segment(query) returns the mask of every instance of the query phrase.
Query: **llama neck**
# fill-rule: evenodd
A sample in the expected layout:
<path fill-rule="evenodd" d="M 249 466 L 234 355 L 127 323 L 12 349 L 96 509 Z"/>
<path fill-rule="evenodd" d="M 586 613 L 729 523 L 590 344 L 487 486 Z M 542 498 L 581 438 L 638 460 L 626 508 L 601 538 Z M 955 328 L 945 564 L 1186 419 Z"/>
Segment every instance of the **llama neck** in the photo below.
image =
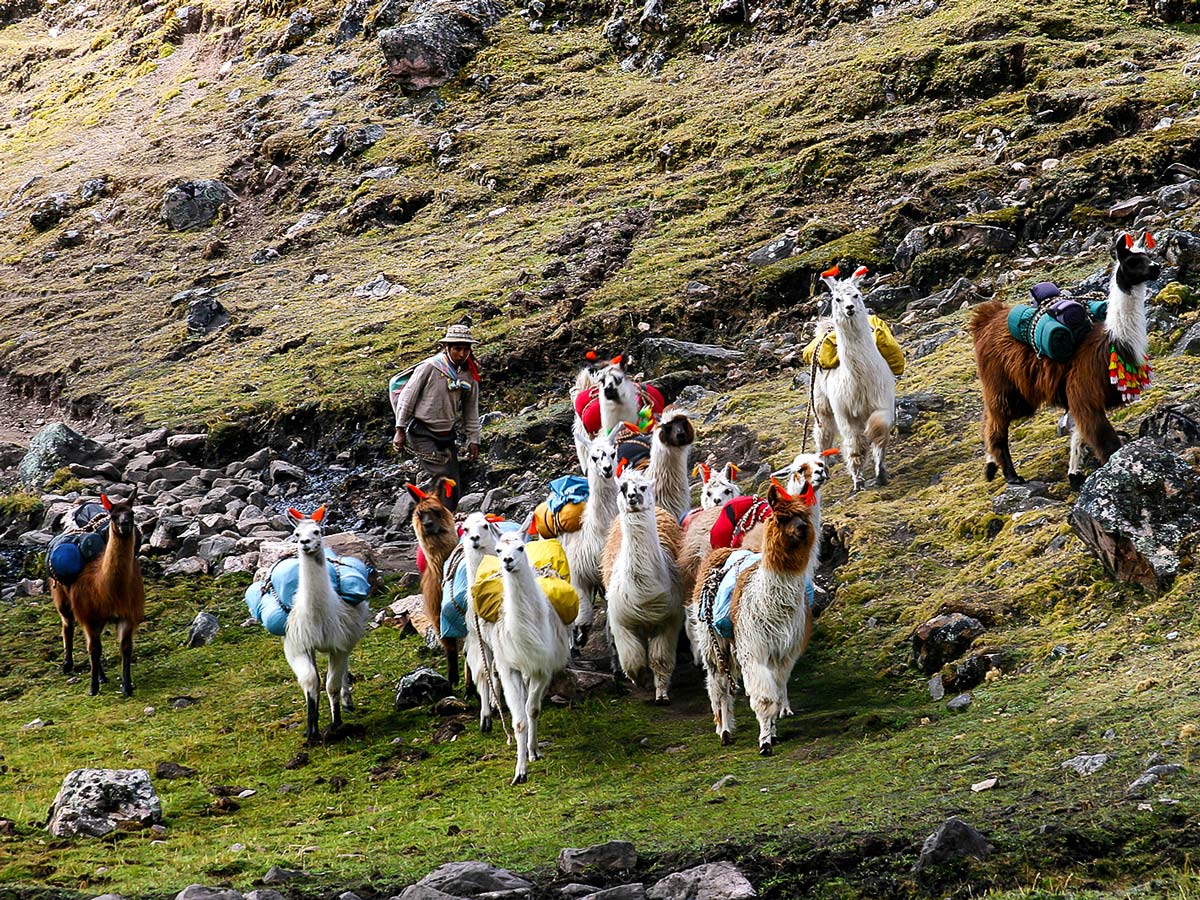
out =
<path fill-rule="evenodd" d="M 618 489 L 614 478 L 606 478 L 592 466 L 589 470 L 589 495 L 584 514 L 584 523 L 586 527 L 606 533 L 609 526 L 618 514 Z"/>
<path fill-rule="evenodd" d="M 834 319 L 834 324 L 837 340 L 839 360 L 843 361 L 861 359 L 866 348 L 875 348 L 874 333 L 869 321 L 869 317 L 864 312 L 863 316 L 857 314 L 849 318 L 838 317 Z"/>
<path fill-rule="evenodd" d="M 332 595 L 333 590 L 326 565 L 323 545 L 318 554 L 314 555 L 301 552 L 299 556 L 298 583 L 297 592 L 293 602 L 293 609 L 309 611 L 315 609 L 314 602 Z"/>
<path fill-rule="evenodd" d="M 659 539 L 656 514 L 654 508 L 635 511 L 625 511 L 621 513 L 622 539 L 623 549 L 636 551 L 659 548 Z M 644 554 L 635 552 L 635 556 L 641 558 Z"/>
<path fill-rule="evenodd" d="M 490 548 L 486 548 L 482 547 L 478 549 L 473 548 L 470 544 L 466 544 L 464 548 L 463 565 L 467 566 L 468 580 L 469 583 L 473 583 L 475 579 L 478 568 L 481 563 L 483 558 L 488 555 L 495 555 L 496 550 L 494 546 Z"/>
<path fill-rule="evenodd" d="M 1148 356 L 1148 347 L 1145 305 L 1148 284 L 1138 284 L 1128 293 L 1118 286 L 1116 269 L 1109 283 L 1108 308 L 1105 323 L 1105 329 L 1111 341 L 1132 352 L 1134 357 L 1127 362 L 1137 367 Z"/>
<path fill-rule="evenodd" d="M 668 510 L 679 519 L 687 512 L 691 504 L 691 489 L 688 479 L 688 458 L 690 446 L 679 447 L 669 446 L 657 436 L 652 442 L 650 458 L 645 477 L 656 482 L 655 490 L 658 500 L 658 505 Z"/>
<path fill-rule="evenodd" d="M 536 601 L 542 592 L 532 568 L 527 561 L 511 572 L 501 566 L 503 597 L 502 615 L 507 627 L 529 634 L 539 620 L 538 616 L 539 612 Z"/>
<path fill-rule="evenodd" d="M 101 567 L 105 571 L 107 578 L 122 578 L 126 576 L 132 571 L 134 560 L 134 538 L 132 534 L 126 538 L 118 537 L 110 528 L 108 539 L 103 553 Z"/>

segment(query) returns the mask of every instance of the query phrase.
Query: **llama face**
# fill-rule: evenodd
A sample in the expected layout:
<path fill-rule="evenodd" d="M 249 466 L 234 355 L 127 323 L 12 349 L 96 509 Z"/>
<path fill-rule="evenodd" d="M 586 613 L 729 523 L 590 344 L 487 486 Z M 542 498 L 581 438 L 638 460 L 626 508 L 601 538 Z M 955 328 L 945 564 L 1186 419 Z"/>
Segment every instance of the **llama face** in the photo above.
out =
<path fill-rule="evenodd" d="M 497 525 L 486 518 L 485 514 L 478 512 L 469 515 L 464 524 L 463 540 L 464 544 L 475 550 L 490 554 L 495 552 L 496 544 L 501 534 Z"/>
<path fill-rule="evenodd" d="M 867 273 L 866 267 L 860 267 L 847 279 L 837 280 L 838 268 L 836 266 L 822 274 L 822 280 L 830 290 L 831 313 L 835 321 L 849 322 L 858 316 L 864 322 L 867 317 L 866 308 L 859 285 Z"/>
<path fill-rule="evenodd" d="M 736 469 L 732 464 L 728 464 L 722 472 L 712 474 L 704 484 L 701 494 L 701 507 L 707 509 L 720 506 L 730 499 L 740 496 L 741 492 L 734 480 Z"/>
<path fill-rule="evenodd" d="M 320 524 L 309 518 L 305 518 L 297 522 L 295 528 L 295 535 L 301 553 L 312 556 L 322 553 L 322 530 Z"/>
<path fill-rule="evenodd" d="M 1116 280 L 1119 288 L 1127 293 L 1131 293 L 1134 287 L 1157 279 L 1161 273 L 1161 268 L 1149 255 L 1154 246 L 1153 237 L 1147 233 L 1135 242 L 1129 233 L 1122 233 L 1116 238 L 1115 251 L 1117 261 Z"/>
<path fill-rule="evenodd" d="M 811 484 L 814 490 L 819 490 L 829 479 L 830 475 L 828 466 L 824 457 L 819 454 L 799 454 L 787 468 L 773 474 L 777 477 L 788 476 L 788 481 L 785 486 L 788 493 L 795 495 L 802 493 L 807 485 Z"/>
<path fill-rule="evenodd" d="M 614 476 L 617 464 L 617 452 L 615 447 L 606 440 L 597 440 L 592 442 L 589 454 L 589 464 L 597 470 L 603 478 L 608 479 Z"/>
<path fill-rule="evenodd" d="M 523 566 L 527 565 L 525 544 L 521 533 L 508 533 L 501 537 L 496 546 L 496 554 L 504 571 L 511 573 L 515 572 Z"/>
<path fill-rule="evenodd" d="M 627 376 L 621 363 L 610 363 L 597 373 L 597 380 L 603 395 L 608 401 L 619 402 L 623 399 L 623 393 Z"/>
<path fill-rule="evenodd" d="M 784 546 L 789 550 L 795 550 L 803 547 L 810 542 L 811 523 L 809 515 L 802 511 L 796 510 L 789 504 L 783 507 L 776 508 L 772 516 L 778 529 Z"/>
<path fill-rule="evenodd" d="M 695 430 L 686 415 L 681 412 L 674 412 L 666 416 L 661 422 L 656 432 L 658 439 L 668 446 L 679 448 L 688 446 L 695 442 Z"/>
<path fill-rule="evenodd" d="M 625 475 L 621 481 L 618 507 L 623 512 L 637 512 L 654 508 L 655 504 L 654 481 L 647 479 L 635 470 Z"/>

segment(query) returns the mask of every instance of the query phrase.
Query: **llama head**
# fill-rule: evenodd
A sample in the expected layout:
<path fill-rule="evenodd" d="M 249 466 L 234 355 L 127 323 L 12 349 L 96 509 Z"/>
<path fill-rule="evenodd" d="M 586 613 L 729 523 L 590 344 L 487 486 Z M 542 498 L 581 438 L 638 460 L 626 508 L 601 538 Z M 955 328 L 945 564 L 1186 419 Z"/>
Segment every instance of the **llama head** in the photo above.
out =
<path fill-rule="evenodd" d="M 110 516 L 110 528 L 117 537 L 123 540 L 132 536 L 136 530 L 133 508 L 137 493 L 137 485 L 135 485 L 129 496 L 124 499 L 114 500 L 101 493 L 101 503 Z"/>
<path fill-rule="evenodd" d="M 1152 234 L 1146 232 L 1136 239 L 1129 232 L 1123 232 L 1116 237 L 1114 248 L 1117 265 L 1114 275 L 1118 288 L 1129 294 L 1136 286 L 1158 279 L 1162 269 L 1149 254 L 1157 246 Z"/>
<path fill-rule="evenodd" d="M 622 354 L 612 358 L 609 362 L 602 364 L 594 370 L 593 376 L 603 397 L 610 402 L 623 402 L 635 391 L 627 373 L 626 365 L 632 361 L 629 354 Z"/>
<path fill-rule="evenodd" d="M 307 555 L 316 556 L 323 554 L 323 537 L 322 524 L 327 509 L 322 505 L 309 516 L 294 508 L 288 508 L 287 517 L 293 522 L 295 535 L 300 552 Z"/>
<path fill-rule="evenodd" d="M 521 531 L 505 533 L 496 543 L 496 552 L 503 572 L 513 573 L 522 567 L 529 566 L 525 545 L 525 534 Z"/>
<path fill-rule="evenodd" d="M 766 555 L 783 554 L 771 560 L 770 565 L 773 569 L 792 568 L 802 571 L 807 566 L 815 537 L 812 519 L 812 507 L 815 503 L 815 496 L 810 487 L 802 495 L 792 495 L 773 479 L 765 497 L 773 513 L 766 521 L 764 550 Z"/>
<path fill-rule="evenodd" d="M 788 466 L 771 474 L 777 478 L 788 477 L 785 488 L 789 494 L 800 495 L 809 485 L 817 492 L 830 478 L 829 467 L 825 458 L 835 455 L 839 452 L 835 449 L 821 453 L 799 453 Z"/>
<path fill-rule="evenodd" d="M 861 266 L 848 278 L 838 280 L 839 267 L 835 265 L 821 274 L 821 279 L 829 288 L 832 315 L 835 321 L 849 321 L 858 316 L 860 321 L 865 322 L 867 318 L 865 303 L 859 285 L 869 272 L 866 266 Z"/>
<path fill-rule="evenodd" d="M 501 536 L 501 532 L 497 524 L 490 520 L 483 512 L 474 512 L 468 516 L 464 523 L 462 539 L 465 546 L 488 555 L 494 554 L 497 542 Z"/>
<path fill-rule="evenodd" d="M 695 430 L 688 417 L 680 410 L 672 410 L 663 415 L 655 432 L 658 440 L 671 447 L 680 448 L 690 446 L 695 440 Z"/>
<path fill-rule="evenodd" d="M 700 504 L 702 509 L 709 509 L 721 506 L 727 501 L 741 495 L 741 491 L 735 482 L 740 471 L 734 463 L 727 463 L 721 470 L 713 470 L 709 464 L 698 464 L 693 471 L 693 475 L 699 474 L 702 480 Z"/>
<path fill-rule="evenodd" d="M 589 466 L 594 469 L 605 479 L 614 477 L 617 465 L 617 450 L 609 440 L 600 437 L 590 442 L 588 457 Z"/>
<path fill-rule="evenodd" d="M 437 539 L 455 531 L 454 516 L 445 505 L 443 498 L 449 499 L 456 484 L 453 479 L 443 477 L 438 479 L 432 491 L 427 493 L 412 483 L 406 484 L 406 489 L 417 502 L 412 514 L 412 523 L 419 540 Z"/>
<path fill-rule="evenodd" d="M 640 471 L 633 469 L 625 470 L 623 466 L 619 474 L 620 482 L 618 502 L 619 511 L 633 513 L 654 509 L 656 501 L 655 494 L 655 481 L 646 478 Z"/>

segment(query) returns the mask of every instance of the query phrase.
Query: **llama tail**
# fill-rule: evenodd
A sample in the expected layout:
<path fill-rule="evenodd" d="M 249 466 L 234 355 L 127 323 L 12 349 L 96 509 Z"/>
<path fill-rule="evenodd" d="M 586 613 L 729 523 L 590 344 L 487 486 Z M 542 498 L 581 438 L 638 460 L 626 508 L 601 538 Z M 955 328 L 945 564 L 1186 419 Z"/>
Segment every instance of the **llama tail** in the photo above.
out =
<path fill-rule="evenodd" d="M 875 411 L 868 419 L 866 424 L 865 433 L 868 441 L 873 444 L 884 442 L 891 431 L 893 416 L 885 411 Z"/>

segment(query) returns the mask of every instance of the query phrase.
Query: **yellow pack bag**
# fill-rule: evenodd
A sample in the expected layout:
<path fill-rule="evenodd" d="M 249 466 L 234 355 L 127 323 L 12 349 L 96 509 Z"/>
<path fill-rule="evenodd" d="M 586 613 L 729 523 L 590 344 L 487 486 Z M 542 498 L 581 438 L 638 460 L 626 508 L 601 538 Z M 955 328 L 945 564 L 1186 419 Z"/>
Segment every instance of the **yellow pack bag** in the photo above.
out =
<path fill-rule="evenodd" d="M 895 376 L 903 375 L 905 365 L 904 354 L 886 322 L 874 315 L 870 315 L 869 321 L 874 333 L 876 345 Z M 817 365 L 823 369 L 832 369 L 838 365 L 836 332 L 831 331 L 822 337 L 816 338 L 803 349 L 804 364 L 811 365 L 815 353 L 817 356 Z"/>
<path fill-rule="evenodd" d="M 537 528 L 539 536 L 543 538 L 553 538 L 560 534 L 576 532 L 581 529 L 583 521 L 583 514 L 587 503 L 569 503 L 563 506 L 557 514 L 552 513 L 547 502 L 543 501 L 536 508 L 534 512 L 534 522 Z"/>
<path fill-rule="evenodd" d="M 559 541 L 551 540 L 532 541 L 526 544 L 526 551 L 534 571 L 543 573 L 538 578 L 539 584 L 564 624 L 571 624 L 578 615 L 579 601 L 578 594 L 569 581 L 569 567 L 566 555 Z M 496 556 L 486 556 L 480 564 L 471 592 L 477 616 L 486 621 L 495 622 L 498 618 L 502 601 L 502 587 L 499 560 Z"/>

